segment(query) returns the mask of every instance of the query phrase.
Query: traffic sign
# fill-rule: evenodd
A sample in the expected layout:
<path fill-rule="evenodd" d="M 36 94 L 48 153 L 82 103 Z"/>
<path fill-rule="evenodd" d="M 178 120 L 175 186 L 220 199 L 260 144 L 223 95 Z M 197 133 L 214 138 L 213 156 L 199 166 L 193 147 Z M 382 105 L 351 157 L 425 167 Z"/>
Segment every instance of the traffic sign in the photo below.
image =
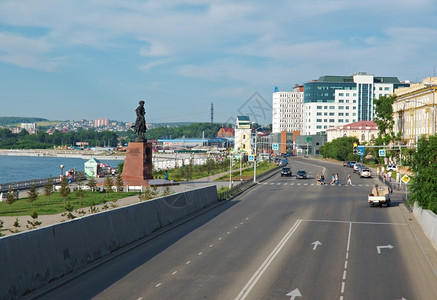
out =
<path fill-rule="evenodd" d="M 248 161 L 249 161 L 253 162 L 254 160 L 254 155 L 249 155 L 248 157 Z"/>
<path fill-rule="evenodd" d="M 312 138 L 310 137 L 308 137 L 306 138 L 307 142 L 313 141 L 312 140 Z"/>
<path fill-rule="evenodd" d="M 360 155 L 364 155 L 365 153 L 365 146 L 363 145 L 359 145 L 357 148 L 357 154 Z"/>
<path fill-rule="evenodd" d="M 379 156 L 381 157 L 385 157 L 386 155 L 386 150 L 384 149 L 380 149 L 379 152 Z"/>
<path fill-rule="evenodd" d="M 406 185 L 410 180 L 410 177 L 409 176 L 405 174 L 401 179 Z"/>
<path fill-rule="evenodd" d="M 272 150 L 279 150 L 279 144 L 277 143 L 273 143 L 272 146 Z"/>

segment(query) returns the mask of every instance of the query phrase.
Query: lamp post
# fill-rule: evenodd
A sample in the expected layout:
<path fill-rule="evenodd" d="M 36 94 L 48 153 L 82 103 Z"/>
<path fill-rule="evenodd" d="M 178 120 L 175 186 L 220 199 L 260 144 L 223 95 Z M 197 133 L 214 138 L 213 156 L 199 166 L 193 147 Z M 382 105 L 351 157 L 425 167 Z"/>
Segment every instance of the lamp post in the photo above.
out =
<path fill-rule="evenodd" d="M 256 183 L 256 174 L 257 158 L 257 134 L 256 130 L 259 128 L 255 129 L 255 138 L 254 155 L 254 183 Z"/>
<path fill-rule="evenodd" d="M 60 180 L 62 180 L 63 174 L 64 165 L 62 163 L 60 166 Z"/>

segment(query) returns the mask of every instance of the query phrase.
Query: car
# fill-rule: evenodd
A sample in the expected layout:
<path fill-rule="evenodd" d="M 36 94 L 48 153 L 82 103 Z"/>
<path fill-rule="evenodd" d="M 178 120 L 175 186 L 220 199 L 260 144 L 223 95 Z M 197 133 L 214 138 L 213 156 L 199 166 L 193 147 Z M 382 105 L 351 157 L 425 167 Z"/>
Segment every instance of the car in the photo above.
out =
<path fill-rule="evenodd" d="M 366 178 L 370 178 L 372 177 L 371 170 L 369 168 L 365 167 L 361 168 L 360 174 L 359 172 L 361 178 L 366 177 Z"/>
<path fill-rule="evenodd" d="M 304 170 L 298 170 L 296 174 L 296 179 L 307 179 L 307 172 Z"/>
<path fill-rule="evenodd" d="M 388 165 L 386 169 L 388 171 L 395 171 L 396 173 L 397 169 L 397 166 L 393 164 L 392 165 Z"/>
<path fill-rule="evenodd" d="M 290 176 L 291 178 L 292 174 L 290 167 L 283 167 L 281 170 L 281 177 L 284 176 Z"/>
<path fill-rule="evenodd" d="M 355 173 L 356 171 L 357 173 L 358 167 L 363 166 L 363 164 L 359 162 L 358 162 L 356 163 L 355 163 L 353 167 Z"/>
<path fill-rule="evenodd" d="M 353 168 L 354 164 L 355 166 L 356 161 L 351 161 L 348 163 L 348 167 Z"/>
<path fill-rule="evenodd" d="M 359 174 L 361 173 L 361 170 L 365 168 L 367 169 L 369 168 L 363 165 L 359 165 L 357 168 L 356 173 Z"/>
<path fill-rule="evenodd" d="M 351 161 L 344 161 L 343 164 L 344 167 L 348 167 L 350 162 Z"/>

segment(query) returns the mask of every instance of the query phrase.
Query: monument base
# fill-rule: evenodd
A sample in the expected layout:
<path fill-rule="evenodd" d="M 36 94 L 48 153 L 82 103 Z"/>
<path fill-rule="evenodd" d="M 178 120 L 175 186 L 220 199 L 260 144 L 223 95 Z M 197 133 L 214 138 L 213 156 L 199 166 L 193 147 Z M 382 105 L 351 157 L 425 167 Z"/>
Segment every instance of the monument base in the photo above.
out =
<path fill-rule="evenodd" d="M 150 186 L 148 180 L 153 179 L 152 170 L 153 168 L 152 163 L 152 144 L 148 142 L 131 142 L 128 146 L 126 152 L 126 156 L 122 173 L 123 185 Z"/>

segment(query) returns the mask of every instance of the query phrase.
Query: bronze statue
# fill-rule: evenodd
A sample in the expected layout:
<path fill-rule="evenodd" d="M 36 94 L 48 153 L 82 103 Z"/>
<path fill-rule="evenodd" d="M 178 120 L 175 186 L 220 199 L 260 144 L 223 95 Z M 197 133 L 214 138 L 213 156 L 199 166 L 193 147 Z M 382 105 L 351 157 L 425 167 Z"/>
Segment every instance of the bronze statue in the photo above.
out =
<path fill-rule="evenodd" d="M 138 138 L 134 140 L 137 141 L 146 142 L 147 140 L 145 137 L 145 132 L 147 131 L 145 119 L 145 110 L 144 106 L 145 102 L 142 100 L 140 101 L 139 102 L 139 106 L 135 109 L 136 115 L 136 121 L 134 126 L 131 126 L 134 128 L 134 132 L 138 134 Z"/>

